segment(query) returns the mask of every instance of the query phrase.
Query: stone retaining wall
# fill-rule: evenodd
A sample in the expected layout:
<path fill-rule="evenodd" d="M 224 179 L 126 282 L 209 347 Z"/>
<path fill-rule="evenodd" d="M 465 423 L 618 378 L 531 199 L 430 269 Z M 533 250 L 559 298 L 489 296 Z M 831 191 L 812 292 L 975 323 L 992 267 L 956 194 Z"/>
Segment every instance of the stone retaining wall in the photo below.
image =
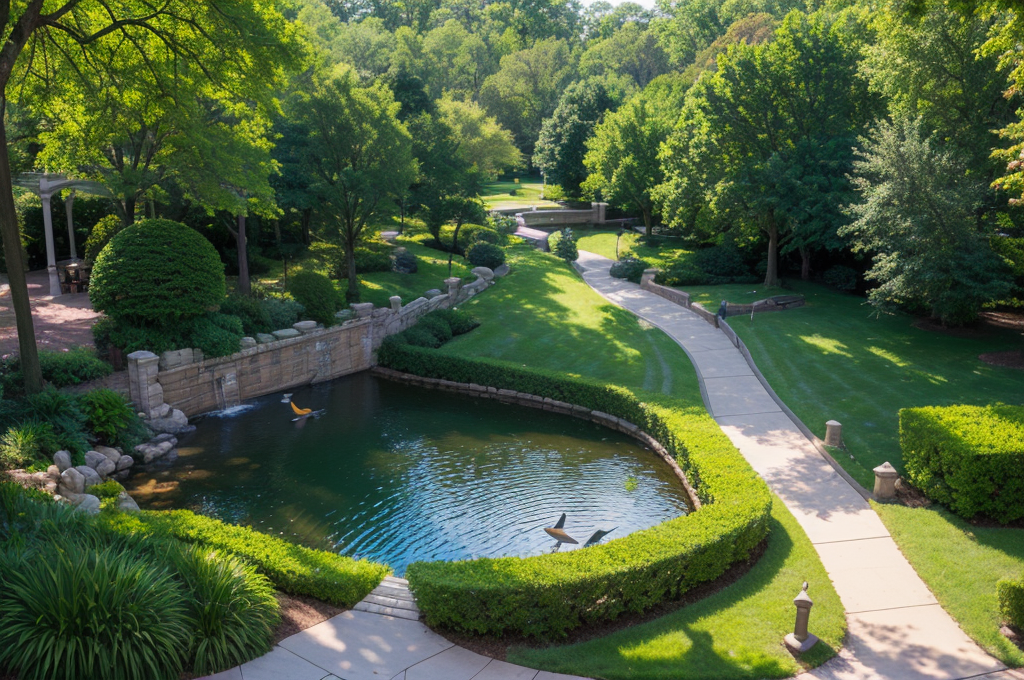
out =
<path fill-rule="evenodd" d="M 652 450 L 667 463 L 684 487 L 693 510 L 699 510 L 702 504 L 684 472 L 672 456 L 657 440 L 633 423 L 609 414 L 576 405 L 526 393 L 469 383 L 461 383 L 442 379 L 428 378 L 376 366 L 373 373 L 387 379 L 434 389 L 438 389 L 465 394 L 479 398 L 486 398 L 527 407 L 540 409 L 587 420 L 624 433 L 639 441 Z"/>
<path fill-rule="evenodd" d="M 538 209 L 516 213 L 516 218 L 524 226 L 530 227 L 572 224 L 601 224 L 605 222 L 607 203 L 592 203 L 590 209 L 579 210 L 559 209 Z"/>
<path fill-rule="evenodd" d="M 448 292 L 430 298 L 422 297 L 404 306 L 398 297 L 391 298 L 391 308 L 376 308 L 370 303 L 352 305 L 356 317 L 332 328 L 318 328 L 310 322 L 301 322 L 287 332 L 277 331 L 275 336 L 294 335 L 256 345 L 250 338 L 251 345 L 230 356 L 207 359 L 197 350 L 180 350 L 159 356 L 150 352 L 135 352 L 129 355 L 129 393 L 137 409 L 151 418 L 164 402 L 181 411 L 188 417 L 237 405 L 245 400 L 313 383 L 322 382 L 371 368 L 376 362 L 375 353 L 385 338 L 405 330 L 430 311 L 452 307 L 469 299 L 493 283 L 493 273 L 479 269 L 476 281 L 463 285 L 458 278 L 447 279 Z"/>
<path fill-rule="evenodd" d="M 641 288 L 689 309 L 713 326 L 718 327 L 719 317 L 714 313 L 707 310 L 699 303 L 691 302 L 690 295 L 683 291 L 655 283 L 654 279 L 659 270 L 655 269 L 647 269 L 642 276 L 640 284 Z"/>

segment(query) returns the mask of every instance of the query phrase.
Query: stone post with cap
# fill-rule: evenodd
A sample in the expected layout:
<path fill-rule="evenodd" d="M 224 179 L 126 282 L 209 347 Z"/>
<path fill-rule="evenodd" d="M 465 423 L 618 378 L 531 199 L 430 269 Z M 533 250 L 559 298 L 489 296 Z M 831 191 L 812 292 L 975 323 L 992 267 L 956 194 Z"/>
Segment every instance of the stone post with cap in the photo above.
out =
<path fill-rule="evenodd" d="M 826 430 L 825 445 L 833 447 L 842 447 L 842 425 L 838 421 L 832 420 L 826 421 Z"/>
<path fill-rule="evenodd" d="M 807 593 L 808 583 L 804 582 L 801 591 L 793 601 L 796 608 L 796 616 L 794 632 L 785 636 L 784 641 L 788 648 L 795 653 L 804 653 L 811 649 L 819 640 L 816 636 L 808 632 L 808 625 L 810 613 L 813 603 Z"/>
<path fill-rule="evenodd" d="M 873 469 L 875 475 L 874 494 L 876 500 L 893 500 L 896 496 L 896 482 L 899 477 L 898 471 L 887 461 L 881 465 Z"/>

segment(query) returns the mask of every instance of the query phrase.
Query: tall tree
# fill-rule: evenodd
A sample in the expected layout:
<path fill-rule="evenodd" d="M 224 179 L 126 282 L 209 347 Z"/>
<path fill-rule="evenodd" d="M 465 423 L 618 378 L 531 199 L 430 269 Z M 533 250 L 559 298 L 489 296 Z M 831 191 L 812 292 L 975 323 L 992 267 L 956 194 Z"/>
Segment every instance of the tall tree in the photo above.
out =
<path fill-rule="evenodd" d="M 415 180 L 416 170 L 410 134 L 397 117 L 400 106 L 387 88 L 379 84 L 360 88 L 355 75 L 349 67 L 340 65 L 326 72 L 314 74 L 311 90 L 296 92 L 289 101 L 289 114 L 305 128 L 308 143 L 304 148 L 303 166 L 311 179 L 311 189 L 316 197 L 321 231 L 328 239 L 339 240 L 345 251 L 349 301 L 358 301 L 359 294 L 355 263 L 355 249 L 376 221 L 392 209 L 394 199 Z"/>
<path fill-rule="evenodd" d="M 581 195 L 581 186 L 588 174 L 584 162 L 587 141 L 606 112 L 619 104 L 615 97 L 599 82 L 578 81 L 566 88 L 552 116 L 545 121 L 541 129 L 534 156 L 534 163 L 545 172 L 547 180 L 559 185 L 568 197 L 578 199 Z"/>
<path fill-rule="evenodd" d="M 873 265 L 865 277 L 880 284 L 869 292 L 869 301 L 883 311 L 922 305 L 930 311 L 932 318 L 945 324 L 960 325 L 975 319 L 982 305 L 1011 291 L 1010 275 L 989 244 L 988 235 L 980 233 L 975 212 L 986 186 L 968 176 L 966 160 L 956 152 L 940 149 L 934 137 L 928 137 L 921 119 L 879 123 L 869 138 L 862 140 L 861 157 L 855 164 L 855 185 L 863 200 L 850 208 L 855 219 L 843 232 L 853 237 L 854 249 L 873 253 Z"/>
<path fill-rule="evenodd" d="M 669 58 L 654 32 L 635 23 L 631 22 L 624 25 L 609 37 L 589 45 L 580 59 L 580 72 L 583 77 L 601 76 L 613 74 L 629 77 L 640 90 L 658 76 L 669 71 Z"/>
<path fill-rule="evenodd" d="M 660 114 L 642 93 L 628 101 L 616 111 L 607 115 L 604 121 L 597 125 L 593 136 L 588 140 L 584 164 L 590 173 L 583 185 L 584 191 L 598 195 L 613 204 L 638 210 L 642 214 L 647 236 L 651 236 L 656 212 L 654 190 L 664 179 L 662 166 L 658 159 L 659 150 L 671 130 L 671 121 Z"/>
<path fill-rule="evenodd" d="M 461 161 L 476 169 L 482 179 L 494 180 L 500 173 L 520 167 L 523 161 L 522 155 L 514 144 L 511 133 L 500 125 L 493 116 L 488 116 L 485 110 L 475 102 L 444 98 L 436 102 L 437 115 L 452 131 L 459 143 L 455 151 L 456 157 Z"/>
<path fill-rule="evenodd" d="M 543 120 L 552 114 L 562 93 L 575 74 L 575 65 L 567 43 L 552 38 L 536 43 L 533 47 L 502 57 L 499 70 L 485 80 L 480 96 L 481 102 L 487 109 L 504 127 L 511 131 L 520 150 L 529 157 L 533 151 Z"/>
<path fill-rule="evenodd" d="M 148 71 L 153 82 L 164 82 L 174 92 L 175 81 L 167 81 L 159 69 L 150 66 L 144 58 L 151 55 L 170 55 L 177 59 L 182 76 L 204 77 L 230 90 L 240 85 L 229 77 L 242 73 L 247 84 L 273 81 L 277 62 L 290 58 L 281 38 L 289 29 L 273 3 L 265 0 L 208 0 L 199 4 L 188 0 L 166 0 L 158 5 L 142 0 L 72 0 L 45 3 L 41 0 L 16 3 L 0 2 L 0 24 L 3 34 L 0 56 L 0 113 L 20 91 L 41 91 L 26 85 L 32 81 L 47 81 L 66 67 L 89 71 L 110 63 L 109 53 L 121 43 L 128 43 L 142 59 L 142 71 Z M 20 355 L 27 392 L 40 391 L 42 382 L 24 272 L 8 155 L 0 153 L 0 224 L 18 330 Z M 0 147 L 7 150 L 6 116 L 0 115 Z"/>

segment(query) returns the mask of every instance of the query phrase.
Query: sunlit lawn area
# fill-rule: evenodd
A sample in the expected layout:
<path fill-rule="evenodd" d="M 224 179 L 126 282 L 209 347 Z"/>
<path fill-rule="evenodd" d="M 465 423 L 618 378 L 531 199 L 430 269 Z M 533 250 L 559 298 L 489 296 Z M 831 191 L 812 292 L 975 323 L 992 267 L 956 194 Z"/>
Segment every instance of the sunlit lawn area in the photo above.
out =
<path fill-rule="evenodd" d="M 863 299 L 816 285 L 796 282 L 791 287 L 807 297 L 807 307 L 750 317 L 731 317 L 729 321 L 751 351 L 753 358 L 777 393 L 814 432 L 823 437 L 827 419 L 840 420 L 847 451 L 836 456 L 842 465 L 865 486 L 872 488 L 872 468 L 887 460 L 902 471 L 902 460 L 898 438 L 898 412 L 900 408 L 925 405 L 1020 403 L 1024 400 L 1024 374 L 1016 370 L 991 366 L 977 359 L 981 353 L 1018 347 L 1022 338 L 1010 332 L 984 331 L 976 337 L 960 337 L 917 329 L 908 315 L 876 317 Z M 1008 665 L 1024 665 L 1024 655 L 1000 635 L 995 585 L 1000 578 L 1024 574 L 1024 530 L 1016 528 L 979 528 L 966 523 L 935 506 L 922 509 L 876 505 L 879 514 L 905 555 L 949 613 L 971 637 Z M 744 301 L 726 289 L 718 292 L 732 301 Z"/>
<path fill-rule="evenodd" d="M 937 507 L 913 509 L 902 506 L 873 504 L 900 547 L 944 607 L 959 623 L 961 627 L 989 652 L 1011 667 L 1024 665 L 1024 653 L 999 632 L 1000 622 L 995 584 L 1002 578 L 1019 578 L 1024 572 L 1024 530 L 1016 528 L 995 528 L 974 526 Z"/>
<path fill-rule="evenodd" d="M 617 230 L 591 230 L 581 229 L 577 231 L 579 249 L 595 253 L 611 259 L 616 259 L 616 240 L 618 239 L 618 254 L 620 259 L 629 256 L 637 257 L 646 261 L 653 267 L 666 268 L 674 261 L 691 253 L 692 249 L 682 243 L 681 239 L 673 237 L 663 237 L 659 245 L 652 247 L 643 244 L 641 234 L 634 232 L 627 233 L 619 237 Z"/>
<path fill-rule="evenodd" d="M 657 620 L 579 645 L 513 650 L 509 660 L 532 666 L 580 675 L 608 678 L 753 678 L 786 677 L 801 670 L 782 644 L 782 637 L 793 628 L 793 599 L 805 579 L 811 582 L 815 602 L 814 631 L 825 640 L 805 659 L 816 664 L 830 657 L 839 644 L 846 627 L 841 604 L 810 542 L 780 501 L 776 498 L 772 531 L 766 553 L 750 572 L 719 593 Z M 440 351 L 470 357 L 484 356 L 601 379 L 631 387 L 671 393 L 702 405 L 694 370 L 682 349 L 659 330 L 647 326 L 594 293 L 573 270 L 551 256 L 523 245 L 508 250 L 512 272 L 486 293 L 464 305 L 484 322 L 479 328 L 446 344 Z"/>
<path fill-rule="evenodd" d="M 448 258 L 445 253 L 426 247 L 411 239 L 399 237 L 396 241 L 396 245 L 405 247 L 419 259 L 417 273 L 381 272 L 368 273 L 358 276 L 362 302 L 371 302 L 380 307 L 390 307 L 389 297 L 396 295 L 401 296 L 404 305 L 411 302 L 428 290 L 435 288 L 447 293 L 444 281 L 448 276 Z M 451 276 L 476 278 L 469 273 L 471 268 L 460 255 L 453 256 Z M 338 283 L 343 287 L 348 283 L 343 280 Z"/>
<path fill-rule="evenodd" d="M 518 184 L 513 181 L 492 182 L 484 186 L 481 195 L 487 210 L 496 210 L 516 208 L 527 208 L 534 206 L 541 208 L 560 208 L 559 204 L 542 198 L 543 182 L 523 178 Z M 510 191 L 515 191 L 515 195 L 511 195 Z"/>
<path fill-rule="evenodd" d="M 782 637 L 792 629 L 793 611 L 792 600 L 805 580 L 812 584 L 809 593 L 814 600 L 811 627 L 822 641 L 803 658 L 814 666 L 828 659 L 839 646 L 846 629 L 843 608 L 811 543 L 784 505 L 777 498 L 773 505 L 773 519 L 768 549 L 751 571 L 734 584 L 709 597 L 656 620 L 579 644 L 538 649 L 512 648 L 508 661 L 551 671 L 606 679 L 722 680 L 790 677 L 802 670 L 782 644 Z"/>

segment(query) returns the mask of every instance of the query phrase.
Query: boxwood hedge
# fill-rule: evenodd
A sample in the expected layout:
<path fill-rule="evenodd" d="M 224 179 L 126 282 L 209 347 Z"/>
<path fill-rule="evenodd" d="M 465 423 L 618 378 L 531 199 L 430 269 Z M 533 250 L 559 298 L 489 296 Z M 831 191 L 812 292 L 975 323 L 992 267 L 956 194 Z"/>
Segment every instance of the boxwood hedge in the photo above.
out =
<path fill-rule="evenodd" d="M 1016 579 L 1005 579 L 998 582 L 997 591 L 1002 620 L 1020 631 L 1024 631 L 1024 577 Z"/>
<path fill-rule="evenodd" d="M 983 515 L 1002 523 L 1007 523 L 1024 517 L 1024 406 L 991 405 L 987 406 L 961 406 L 909 408 L 900 411 L 900 440 L 906 473 L 910 482 L 930 498 L 947 506 L 960 516 L 967 518 Z"/>
<path fill-rule="evenodd" d="M 418 562 L 409 566 L 406 576 L 428 623 L 462 632 L 480 634 L 561 637 L 576 627 L 616 618 L 624 612 L 640 612 L 723 574 L 735 562 L 746 558 L 767 535 L 772 498 L 767 488 L 702 407 L 663 395 L 635 393 L 626 388 L 487 359 L 466 359 L 398 342 L 385 342 L 378 353 L 381 366 L 422 376 L 525 392 L 597 410 L 628 420 L 659 440 L 674 456 L 693 483 L 704 506 L 699 511 L 588 549 L 524 558 L 488 558 L 457 562 Z"/>

